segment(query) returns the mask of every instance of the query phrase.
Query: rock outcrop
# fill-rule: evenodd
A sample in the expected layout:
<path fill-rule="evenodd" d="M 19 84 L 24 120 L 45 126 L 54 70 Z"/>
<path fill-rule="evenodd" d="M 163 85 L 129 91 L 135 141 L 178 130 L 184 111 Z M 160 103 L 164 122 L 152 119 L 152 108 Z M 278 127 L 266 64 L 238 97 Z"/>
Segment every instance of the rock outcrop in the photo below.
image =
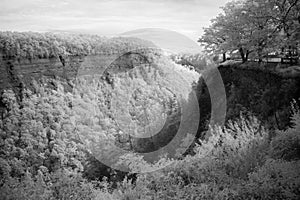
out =
<path fill-rule="evenodd" d="M 75 78 L 83 60 L 85 58 L 81 56 L 70 56 L 65 58 L 63 62 L 58 58 L 47 59 L 29 60 L 2 60 L 0 68 L 0 90 L 2 91 L 6 89 L 12 89 L 16 92 L 24 87 L 31 88 L 32 80 L 39 80 L 43 78 L 49 78 L 67 80 L 65 81 L 71 80 Z"/>

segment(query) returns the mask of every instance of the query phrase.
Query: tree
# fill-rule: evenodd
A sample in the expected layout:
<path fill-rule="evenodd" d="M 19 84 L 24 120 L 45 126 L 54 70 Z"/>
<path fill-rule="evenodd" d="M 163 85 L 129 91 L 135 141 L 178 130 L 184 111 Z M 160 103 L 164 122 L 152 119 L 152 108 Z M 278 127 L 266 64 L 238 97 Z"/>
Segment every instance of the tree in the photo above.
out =
<path fill-rule="evenodd" d="M 294 60 L 297 62 L 299 56 L 298 51 L 300 40 L 300 11 L 299 13 L 300 7 L 300 1 L 298 0 L 288 0 L 284 1 L 282 0 L 280 1 L 275 1 L 277 18 L 277 29 L 281 32 L 278 36 L 280 41 L 282 45 L 281 45 L 283 56 L 290 58 L 290 63 L 292 64 Z"/>
<path fill-rule="evenodd" d="M 227 52 L 231 53 L 236 50 L 238 50 L 244 63 L 248 60 L 248 56 L 251 51 L 251 47 L 249 44 L 251 37 L 252 32 L 251 31 L 251 27 L 249 27 L 245 17 L 241 10 L 243 7 L 244 2 L 240 1 L 235 2 L 229 2 L 222 8 L 224 12 L 214 19 L 212 21 L 212 25 L 207 29 L 205 29 L 205 34 L 200 38 L 199 42 L 206 43 L 206 50 L 209 50 L 209 48 L 214 47 L 213 52 L 216 53 L 223 52 L 223 58 L 225 58 L 224 53 Z"/>
<path fill-rule="evenodd" d="M 209 27 L 204 29 L 204 35 L 197 41 L 203 44 L 205 49 L 208 53 L 221 53 L 223 56 L 223 63 L 226 59 L 226 53 L 228 50 L 227 46 L 226 45 L 228 40 L 226 35 L 223 29 L 223 25 L 222 21 L 224 21 L 224 15 L 220 14 L 217 18 L 212 20 L 212 25 Z"/>
<path fill-rule="evenodd" d="M 300 2 L 299 0 L 248 0 L 244 1 L 235 1 L 227 3 L 223 8 L 223 13 L 214 19 L 212 21 L 212 25 L 204 30 L 204 35 L 199 40 L 199 42 L 204 44 L 207 51 L 215 53 L 239 51 L 242 61 L 246 62 L 250 53 L 255 53 L 254 56 L 261 62 L 268 53 L 278 50 L 280 46 L 287 46 L 291 48 L 299 43 L 299 39 L 296 39 L 299 34 L 299 26 L 300 18 L 299 14 Z M 294 46 L 290 44 L 294 42 Z"/>

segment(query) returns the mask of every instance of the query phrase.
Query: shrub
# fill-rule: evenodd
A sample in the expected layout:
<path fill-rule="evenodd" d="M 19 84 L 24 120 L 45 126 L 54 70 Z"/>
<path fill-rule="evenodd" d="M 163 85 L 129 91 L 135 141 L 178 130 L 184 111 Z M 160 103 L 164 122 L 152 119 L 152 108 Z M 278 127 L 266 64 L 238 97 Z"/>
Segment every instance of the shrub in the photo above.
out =
<path fill-rule="evenodd" d="M 292 118 L 293 127 L 288 129 L 284 131 L 278 131 L 278 133 L 276 137 L 272 139 L 270 151 L 270 156 L 275 159 L 283 159 L 288 161 L 295 160 L 299 160 L 300 158 L 300 112 L 296 110 Z"/>
<path fill-rule="evenodd" d="M 270 159 L 256 172 L 254 172 L 249 175 L 249 181 L 245 185 L 241 187 L 239 191 L 239 195 L 234 198 L 239 199 L 267 199 L 271 200 L 276 199 L 287 199 L 294 200 L 299 199 L 300 195 L 300 161 L 293 161 L 289 162 L 281 160 L 276 160 Z"/>

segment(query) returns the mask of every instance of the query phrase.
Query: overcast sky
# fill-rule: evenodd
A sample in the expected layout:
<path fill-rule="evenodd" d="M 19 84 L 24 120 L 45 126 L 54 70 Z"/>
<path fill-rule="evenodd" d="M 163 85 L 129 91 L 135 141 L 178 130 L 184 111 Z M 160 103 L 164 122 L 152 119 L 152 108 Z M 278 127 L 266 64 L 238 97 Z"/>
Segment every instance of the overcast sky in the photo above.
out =
<path fill-rule="evenodd" d="M 88 33 L 110 36 L 114 36 L 123 32 L 129 31 L 141 28 L 163 28 L 179 32 L 195 40 L 202 34 L 202 28 L 209 25 L 211 19 L 221 12 L 220 7 L 231 0 L 0 0 L 0 30 L 25 31 L 66 31 Z"/>

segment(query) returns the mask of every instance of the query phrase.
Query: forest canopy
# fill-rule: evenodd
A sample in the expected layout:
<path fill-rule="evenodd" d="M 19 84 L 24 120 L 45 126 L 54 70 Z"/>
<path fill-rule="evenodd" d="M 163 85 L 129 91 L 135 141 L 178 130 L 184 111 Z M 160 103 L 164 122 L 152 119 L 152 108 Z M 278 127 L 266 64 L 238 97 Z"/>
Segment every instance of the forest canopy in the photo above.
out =
<path fill-rule="evenodd" d="M 71 55 L 83 55 L 106 54 L 110 54 L 124 52 L 125 54 L 128 50 L 149 47 L 147 48 L 155 47 L 154 43 L 136 38 L 124 38 L 126 37 L 118 38 L 119 37 L 108 39 L 110 38 L 103 37 L 96 35 L 79 34 L 61 33 L 55 33 L 17 32 L 5 31 L 7 32 L 0 32 L 0 52 L 4 59 L 19 59 L 23 58 L 32 59 L 48 58 Z"/>
<path fill-rule="evenodd" d="M 207 52 L 215 54 L 223 54 L 223 59 L 226 60 L 226 54 L 232 54 L 232 52 L 238 51 L 243 62 L 247 61 L 251 57 L 261 60 L 270 53 L 281 54 L 284 54 L 287 50 L 290 57 L 298 54 L 300 38 L 300 0 L 246 0 L 244 1 L 234 1 L 227 3 L 222 9 L 224 10 L 217 17 L 211 20 L 211 25 L 204 29 L 204 35 L 198 40 L 205 48 Z"/>

